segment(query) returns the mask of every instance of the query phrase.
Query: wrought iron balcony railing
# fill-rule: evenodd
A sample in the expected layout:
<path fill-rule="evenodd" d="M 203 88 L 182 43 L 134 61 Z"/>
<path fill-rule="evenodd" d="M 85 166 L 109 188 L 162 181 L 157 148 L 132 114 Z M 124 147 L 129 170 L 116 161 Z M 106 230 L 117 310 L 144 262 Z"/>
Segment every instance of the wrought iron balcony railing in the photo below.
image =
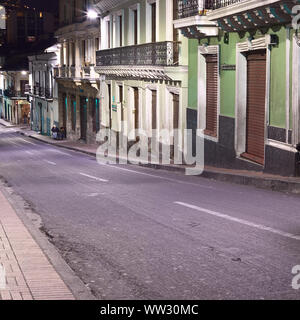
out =
<path fill-rule="evenodd" d="M 4 91 L 4 96 L 5 96 L 9 98 L 25 98 L 26 96 L 25 92 L 21 91 L 18 91 L 10 88 L 5 90 Z"/>
<path fill-rule="evenodd" d="M 177 19 L 181 19 L 199 15 L 201 14 L 203 15 L 208 10 L 214 9 L 213 8 L 213 0 L 178 0 L 177 13 Z"/>
<path fill-rule="evenodd" d="M 215 9 L 224 8 L 231 5 L 242 2 L 249 1 L 247 0 L 210 0 L 212 9 L 215 10 Z"/>
<path fill-rule="evenodd" d="M 181 19 L 195 16 L 200 15 L 205 15 L 207 11 L 222 8 L 224 8 L 230 5 L 238 3 L 248 1 L 246 0 L 178 0 L 177 11 L 177 19 Z"/>
<path fill-rule="evenodd" d="M 165 41 L 167 42 L 160 42 L 138 45 L 122 47 L 104 50 L 97 51 L 97 67 L 102 66 L 118 66 L 116 65 L 125 66 L 169 66 L 178 65 L 179 42 Z"/>
<path fill-rule="evenodd" d="M 44 89 L 46 99 L 52 99 L 53 97 L 53 89 L 51 88 L 45 88 L 45 91 Z"/>
<path fill-rule="evenodd" d="M 91 76 L 91 67 L 89 66 L 85 66 L 81 68 L 81 72 L 80 75 L 81 73 L 81 78 L 90 78 Z"/>

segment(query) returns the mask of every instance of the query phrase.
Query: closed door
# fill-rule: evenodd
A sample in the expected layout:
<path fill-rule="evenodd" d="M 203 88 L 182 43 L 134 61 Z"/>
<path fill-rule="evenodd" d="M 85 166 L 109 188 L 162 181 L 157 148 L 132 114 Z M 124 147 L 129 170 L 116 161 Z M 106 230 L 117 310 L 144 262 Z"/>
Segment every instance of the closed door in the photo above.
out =
<path fill-rule="evenodd" d="M 266 51 L 259 51 L 254 53 L 249 54 L 247 58 L 247 107 L 246 140 L 246 152 L 245 156 L 251 160 L 263 165 L 264 164 L 265 148 L 265 114 L 266 92 Z"/>
<path fill-rule="evenodd" d="M 217 137 L 217 120 L 218 98 L 218 62 L 217 55 L 206 55 L 206 75 L 207 73 L 206 80 L 206 128 L 205 133 L 212 136 Z"/>
<path fill-rule="evenodd" d="M 107 85 L 108 89 L 108 99 L 109 115 L 109 127 L 111 130 L 112 126 L 112 98 L 111 85 L 109 84 Z"/>
<path fill-rule="evenodd" d="M 87 128 L 87 98 L 83 97 L 82 99 L 81 97 L 80 110 L 80 115 L 81 133 L 81 138 L 82 140 L 86 140 Z"/>
<path fill-rule="evenodd" d="M 175 94 L 173 94 L 173 128 L 174 130 L 179 128 L 179 95 Z"/>
<path fill-rule="evenodd" d="M 152 129 L 155 130 L 157 129 L 157 91 L 153 90 L 152 93 Z"/>
<path fill-rule="evenodd" d="M 122 122 L 124 121 L 124 117 L 123 102 L 123 87 L 121 84 L 119 87 L 119 102 L 121 105 L 121 120 Z"/>
<path fill-rule="evenodd" d="M 66 96 L 65 95 L 64 102 L 64 106 L 62 112 L 63 110 L 63 127 L 66 128 L 67 126 L 67 108 L 68 100 Z"/>
<path fill-rule="evenodd" d="M 135 113 L 134 111 L 135 119 L 135 128 L 136 130 L 139 129 L 139 93 L 138 88 L 134 88 L 134 105 Z"/>
<path fill-rule="evenodd" d="M 39 129 L 42 135 L 44 133 L 43 130 L 44 126 L 44 122 L 43 109 L 42 104 L 39 104 L 39 113 L 40 123 L 40 127 Z"/>

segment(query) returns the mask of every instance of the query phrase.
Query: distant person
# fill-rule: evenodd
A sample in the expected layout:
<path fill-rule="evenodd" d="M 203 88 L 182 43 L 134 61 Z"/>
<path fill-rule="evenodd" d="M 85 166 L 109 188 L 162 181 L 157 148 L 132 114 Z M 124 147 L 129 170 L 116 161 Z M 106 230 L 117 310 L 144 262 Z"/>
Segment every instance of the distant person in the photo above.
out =
<path fill-rule="evenodd" d="M 60 134 L 61 140 L 62 140 L 66 138 L 66 131 L 64 127 L 61 127 L 60 130 Z"/>
<path fill-rule="evenodd" d="M 55 126 L 57 125 L 54 125 L 51 130 L 52 134 L 52 138 L 54 139 L 58 139 L 58 137 L 59 129 Z"/>

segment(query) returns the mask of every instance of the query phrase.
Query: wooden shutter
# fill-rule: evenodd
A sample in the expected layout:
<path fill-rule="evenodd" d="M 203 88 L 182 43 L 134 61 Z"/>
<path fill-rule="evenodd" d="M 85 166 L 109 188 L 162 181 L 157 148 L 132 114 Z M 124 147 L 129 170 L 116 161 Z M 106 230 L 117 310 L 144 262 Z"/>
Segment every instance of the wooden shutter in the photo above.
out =
<path fill-rule="evenodd" d="M 218 123 L 217 119 L 218 113 L 217 115 L 218 107 L 218 60 L 217 55 L 211 54 L 206 56 L 206 72 L 207 76 L 206 83 L 206 127 L 205 134 L 207 134 L 216 137 L 217 135 L 217 123 Z"/>
<path fill-rule="evenodd" d="M 248 55 L 247 60 L 247 116 L 246 139 L 246 153 L 244 156 L 260 164 L 264 165 L 265 145 L 265 121 L 266 75 L 266 51 L 259 51 Z"/>

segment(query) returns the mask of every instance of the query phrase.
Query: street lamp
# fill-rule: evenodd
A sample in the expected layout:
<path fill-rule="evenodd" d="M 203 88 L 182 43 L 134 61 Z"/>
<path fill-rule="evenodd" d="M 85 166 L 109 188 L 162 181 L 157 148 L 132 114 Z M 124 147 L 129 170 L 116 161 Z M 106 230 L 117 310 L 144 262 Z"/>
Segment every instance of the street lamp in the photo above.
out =
<path fill-rule="evenodd" d="M 87 15 L 89 19 L 97 19 L 98 17 L 98 13 L 94 10 L 90 9 L 89 11 L 88 9 Z"/>

